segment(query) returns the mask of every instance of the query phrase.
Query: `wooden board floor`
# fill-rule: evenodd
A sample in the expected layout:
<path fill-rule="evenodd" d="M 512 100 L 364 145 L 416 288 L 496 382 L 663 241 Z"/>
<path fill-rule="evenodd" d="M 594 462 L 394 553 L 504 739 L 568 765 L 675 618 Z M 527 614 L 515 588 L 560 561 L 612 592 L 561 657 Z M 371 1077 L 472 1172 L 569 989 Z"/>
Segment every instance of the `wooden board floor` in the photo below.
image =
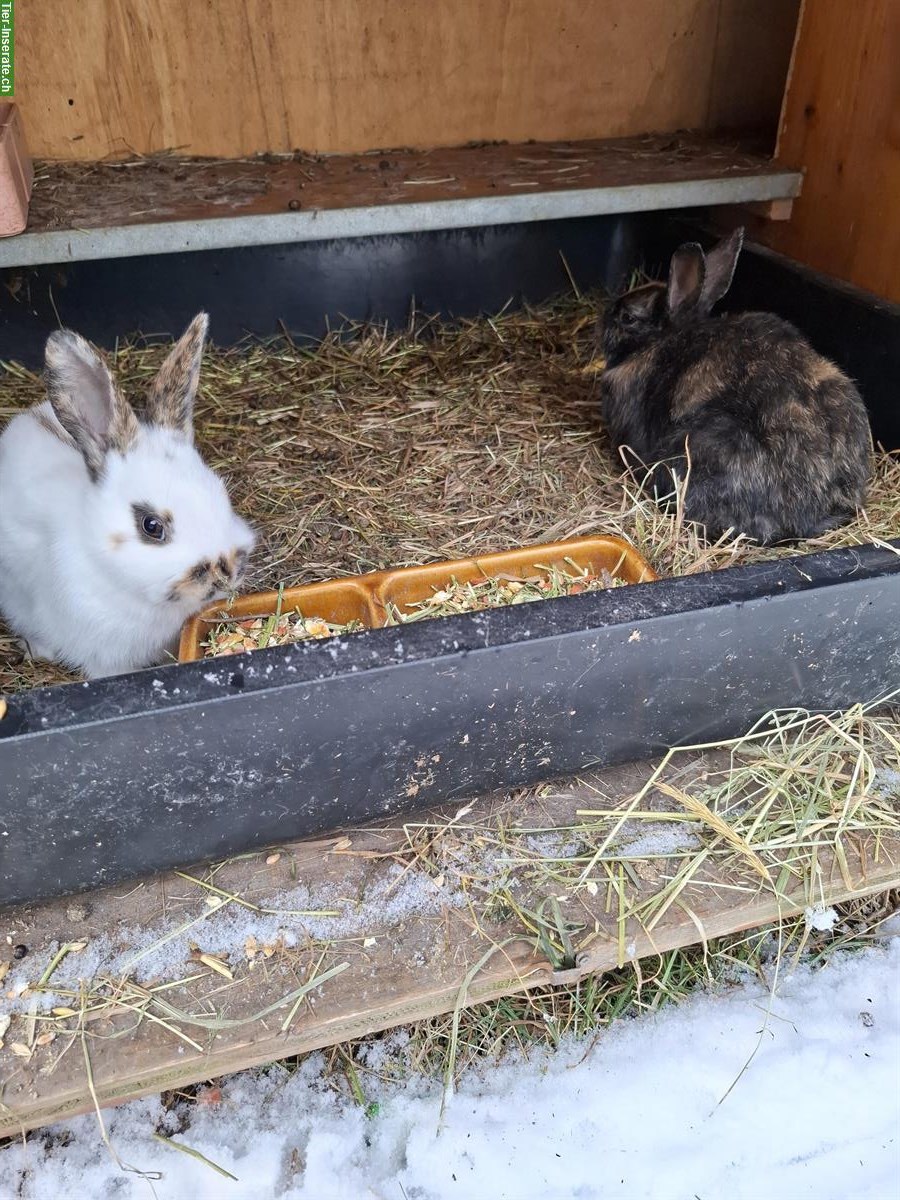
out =
<path fill-rule="evenodd" d="M 122 161 L 37 163 L 28 226 L 23 234 L 0 241 L 0 267 L 240 246 L 412 232 L 696 206 L 789 200 L 799 193 L 801 174 L 778 165 L 759 144 L 741 139 L 679 134 L 590 141 L 516 144 L 492 143 L 428 151 L 394 150 L 352 155 L 267 155 L 241 160 L 212 160 L 163 155 Z"/>
<path fill-rule="evenodd" d="M 848 837 L 844 864 L 820 853 L 812 873 L 813 889 L 787 885 L 778 896 L 738 857 L 726 866 L 713 855 L 665 912 L 658 901 L 681 865 L 672 838 L 692 838 L 704 825 L 681 825 L 685 811 L 673 798 L 653 789 L 640 807 L 648 816 L 625 824 L 593 876 L 601 885 L 577 889 L 563 880 L 567 858 L 584 850 L 566 843 L 578 810 L 620 811 L 649 778 L 649 765 L 638 764 L 517 794 L 488 797 L 389 828 L 369 828 L 234 860 L 216 870 L 170 874 L 134 885 L 0 914 L 3 1011 L 13 1013 L 0 1052 L 0 1135 L 10 1135 L 103 1105 L 203 1080 L 535 986 L 573 981 L 647 956 L 794 915 L 813 903 L 833 903 L 900 885 L 900 839 Z M 685 788 L 722 770 L 723 759 L 696 757 L 678 765 L 678 786 Z M 575 950 L 574 966 L 555 957 L 554 898 Z M 36 1001 L 21 989 L 43 978 L 57 990 L 56 1013 L 35 1010 Z M 550 939 L 541 944 L 520 914 L 544 915 Z M 297 991 L 332 968 L 338 972 L 300 998 Z M 146 979 L 134 965 L 122 966 L 122 956 L 144 955 Z M 152 965 L 165 946 L 167 965 Z M 536 854 L 551 872 L 535 870 Z M 60 948 L 76 945 L 54 965 Z"/>
<path fill-rule="evenodd" d="M 774 176 L 784 172 L 766 156 L 740 142 L 680 134 L 575 142 L 478 145 L 429 151 L 402 150 L 353 155 L 279 157 L 271 155 L 241 160 L 188 159 L 165 155 L 119 162 L 38 164 L 27 232 L 95 228 L 170 220 L 195 220 L 240 215 L 266 215 L 299 210 L 323 210 L 545 191 L 619 187 L 726 177 Z"/>

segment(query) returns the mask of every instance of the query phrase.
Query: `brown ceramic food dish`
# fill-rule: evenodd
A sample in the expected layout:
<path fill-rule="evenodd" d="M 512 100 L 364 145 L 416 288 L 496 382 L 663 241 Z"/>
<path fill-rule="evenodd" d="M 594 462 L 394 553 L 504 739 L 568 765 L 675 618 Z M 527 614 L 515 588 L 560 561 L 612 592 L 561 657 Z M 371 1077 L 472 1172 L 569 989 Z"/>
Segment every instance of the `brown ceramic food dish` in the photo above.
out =
<path fill-rule="evenodd" d="M 472 558 L 379 572 L 331 581 L 241 596 L 229 604 L 218 602 L 184 624 L 180 641 L 179 661 L 195 661 L 204 657 L 204 644 L 212 629 L 224 623 L 270 617 L 277 612 L 315 618 L 342 627 L 359 623 L 364 629 L 379 628 L 389 622 L 391 611 L 408 614 L 439 591 L 453 584 L 477 583 L 486 579 L 526 580 L 547 575 L 548 567 L 571 573 L 574 567 L 595 574 L 605 573 L 624 584 L 654 581 L 658 576 L 642 556 L 627 541 L 611 536 L 595 536 L 530 547 Z"/>

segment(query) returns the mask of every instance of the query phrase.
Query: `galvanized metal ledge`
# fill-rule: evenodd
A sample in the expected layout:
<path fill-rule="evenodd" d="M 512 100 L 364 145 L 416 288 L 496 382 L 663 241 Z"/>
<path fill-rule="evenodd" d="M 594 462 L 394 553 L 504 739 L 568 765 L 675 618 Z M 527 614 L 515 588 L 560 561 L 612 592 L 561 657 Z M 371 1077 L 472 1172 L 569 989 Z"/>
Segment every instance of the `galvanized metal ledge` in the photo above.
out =
<path fill-rule="evenodd" d="M 44 264 L 367 237 L 618 214 L 791 199 L 799 195 L 802 177 L 797 171 L 608 187 L 334 209 L 316 209 L 267 215 L 239 216 L 28 233 L 0 241 L 0 269 Z"/>

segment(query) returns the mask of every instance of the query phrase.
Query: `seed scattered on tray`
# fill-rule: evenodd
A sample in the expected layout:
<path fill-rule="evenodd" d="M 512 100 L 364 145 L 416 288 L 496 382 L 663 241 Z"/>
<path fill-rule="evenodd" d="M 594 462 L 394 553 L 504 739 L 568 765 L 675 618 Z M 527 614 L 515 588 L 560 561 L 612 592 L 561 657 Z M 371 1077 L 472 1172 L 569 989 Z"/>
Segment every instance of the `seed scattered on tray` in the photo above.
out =
<path fill-rule="evenodd" d="M 364 627 L 361 621 L 355 620 L 342 624 L 327 621 L 319 616 L 305 617 L 300 613 L 293 612 L 276 615 L 223 622 L 212 630 L 203 644 L 204 657 L 222 656 L 312 639 L 322 639 L 361 631 Z"/>
<path fill-rule="evenodd" d="M 407 604 L 404 612 L 393 603 L 388 604 L 385 624 L 391 625 L 531 602 L 622 586 L 624 581 L 605 569 L 597 572 L 570 562 L 568 570 L 553 566 L 536 566 L 542 574 L 527 578 L 491 577 L 464 583 L 454 579 L 425 599 Z M 361 631 L 366 627 L 358 619 L 341 625 L 317 616 L 306 617 L 300 612 L 276 613 L 269 616 L 224 621 L 212 629 L 202 644 L 204 657 L 224 656 L 311 639 L 322 639 Z"/>
<path fill-rule="evenodd" d="M 568 571 L 553 566 L 540 568 L 543 575 L 524 579 L 492 578 L 463 583 L 453 579 L 446 587 L 437 590 L 425 600 L 404 605 L 405 611 L 392 604 L 388 606 L 388 624 L 405 623 L 424 619 L 442 617 L 596 591 L 624 585 L 624 580 L 613 576 L 605 569 L 599 572 L 583 569 L 572 563 Z"/>

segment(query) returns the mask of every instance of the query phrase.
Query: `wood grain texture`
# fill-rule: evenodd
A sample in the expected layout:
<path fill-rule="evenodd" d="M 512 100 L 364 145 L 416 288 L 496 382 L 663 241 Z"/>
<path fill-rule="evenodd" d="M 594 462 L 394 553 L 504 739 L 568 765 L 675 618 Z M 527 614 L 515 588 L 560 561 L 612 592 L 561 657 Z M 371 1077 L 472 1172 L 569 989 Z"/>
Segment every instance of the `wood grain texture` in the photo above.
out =
<path fill-rule="evenodd" d="M 817 269 L 900 303 L 900 2 L 891 0 L 805 0 L 784 108 L 777 154 L 783 164 L 806 169 L 802 195 L 794 204 L 792 219 L 780 227 L 757 227 L 753 235 L 774 248 Z"/>
<path fill-rule="evenodd" d="M 529 140 L 581 139 L 734 124 L 775 125 L 792 38 L 797 0 L 428 0 L 104 0 L 41 0 L 26 7 L 19 20 L 19 92 L 30 148 L 38 158 L 91 159 L 179 148 L 190 154 L 233 157 L 264 151 L 356 152 L 374 148 L 449 146 L 477 139 Z"/>
<path fill-rule="evenodd" d="M 0 924 L 12 944 L 27 944 L 30 969 L 36 979 L 57 946 L 77 940 L 134 948 L 135 928 L 158 934 L 170 924 L 190 929 L 175 943 L 187 957 L 173 968 L 184 980 L 160 995 L 185 1014 L 218 1015 L 233 1024 L 216 1032 L 178 1019 L 172 1027 L 153 1022 L 153 1004 L 142 1022 L 134 1018 L 143 1001 L 112 980 L 107 1005 L 89 1003 L 49 1045 L 36 1043 L 28 1060 L 11 1050 L 14 1043 L 28 1044 L 27 1016 L 15 1016 L 0 1050 L 0 1136 L 13 1135 L 90 1110 L 93 1104 L 84 1061 L 88 1053 L 98 1101 L 103 1105 L 180 1086 L 329 1045 L 534 987 L 565 983 L 645 957 L 791 917 L 812 902 L 828 904 L 900 886 L 900 840 L 856 835 L 845 839 L 846 861 L 842 866 L 822 850 L 812 895 L 797 881 L 780 895 L 763 886 L 748 863 L 709 860 L 655 924 L 628 917 L 620 929 L 618 892 L 599 868 L 597 894 L 560 897 L 578 952 L 574 968 L 556 971 L 513 915 L 485 912 L 485 871 L 516 851 L 516 839 L 500 830 L 554 830 L 565 844 L 580 808 L 615 810 L 629 801 L 646 781 L 654 764 L 637 763 L 522 793 L 473 800 L 471 810 L 419 815 L 409 829 L 434 863 L 430 871 L 413 855 L 403 826 L 348 830 L 348 835 L 283 845 L 277 856 L 245 855 L 214 871 L 215 887 L 241 900 L 211 911 L 202 888 L 175 873 L 81 897 L 79 921 L 73 925 L 71 900 L 0 913 Z M 292 943 L 246 961 L 242 933 L 234 937 L 230 981 L 187 954 L 187 940 L 211 949 L 210 921 L 232 921 L 238 904 L 266 905 L 297 884 L 307 890 L 303 908 L 359 905 L 364 923 L 329 934 L 311 932 L 302 912 L 284 913 L 284 926 L 296 935 Z M 684 860 L 634 859 L 617 875 L 635 908 L 661 894 Z M 677 762 L 677 781 L 682 789 L 728 768 L 728 755 L 718 753 Z M 347 969 L 321 986 L 288 1021 L 290 1004 L 263 1013 L 312 975 L 345 962 Z M 546 884 L 524 874 L 514 894 L 524 910 L 534 912 L 547 903 Z M 468 907 L 441 894 L 444 865 L 451 880 L 460 862 L 471 879 Z M 644 807 L 672 813 L 674 809 L 659 792 Z M 395 893 L 403 879 L 413 890 L 407 900 Z M 453 823 L 436 842 L 437 824 Z M 474 831 L 474 838 L 454 834 L 465 827 Z M 187 1045 L 174 1026 L 196 1043 Z"/>
<path fill-rule="evenodd" d="M 39 163 L 29 215 L 28 232 L 88 229 L 157 222 L 268 215 L 301 209 L 309 211 L 590 189 L 608 189 L 778 175 L 770 159 L 732 140 L 669 134 L 585 142 L 506 144 L 372 154 L 212 160 L 164 156 L 99 163 Z"/>

